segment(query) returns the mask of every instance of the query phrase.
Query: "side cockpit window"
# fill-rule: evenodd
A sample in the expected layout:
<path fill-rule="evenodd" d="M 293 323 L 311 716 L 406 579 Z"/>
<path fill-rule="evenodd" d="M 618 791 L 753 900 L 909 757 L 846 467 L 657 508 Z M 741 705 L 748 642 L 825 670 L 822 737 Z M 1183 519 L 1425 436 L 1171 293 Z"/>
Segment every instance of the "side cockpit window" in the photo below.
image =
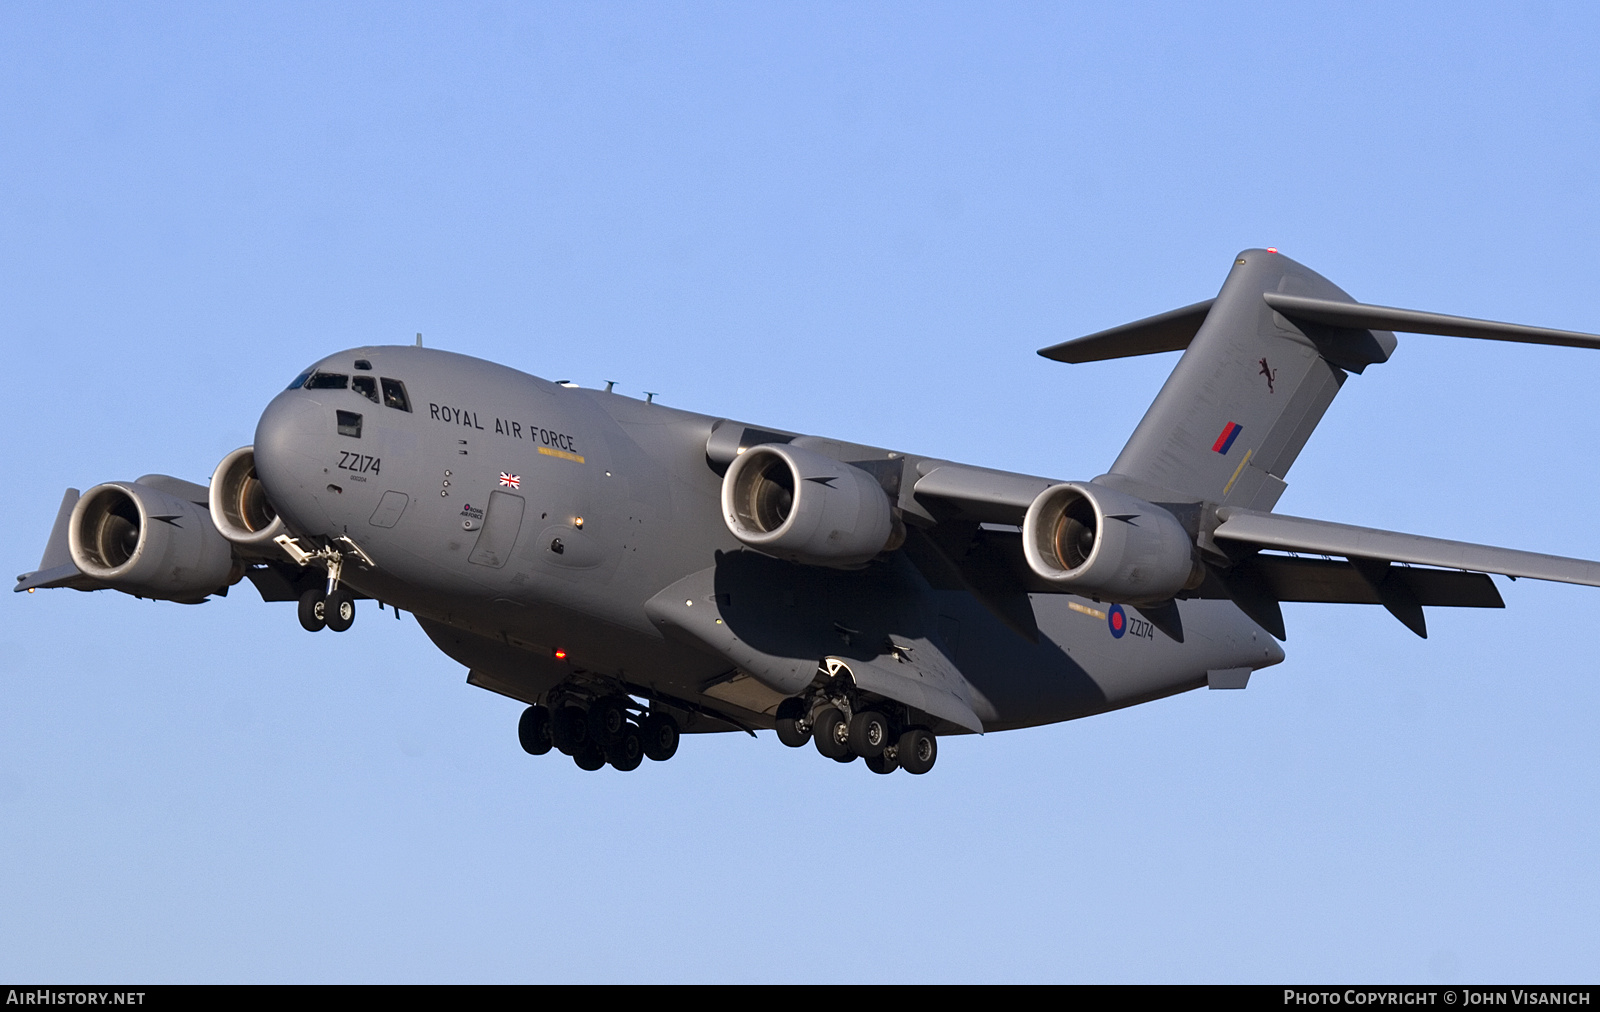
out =
<path fill-rule="evenodd" d="M 380 402 L 377 390 L 377 381 L 374 377 L 365 375 L 358 375 L 351 378 L 351 388 L 376 404 Z"/>
<path fill-rule="evenodd" d="M 314 372 L 304 384 L 305 389 L 347 389 L 349 382 L 349 377 L 345 374 L 318 372 Z"/>
<path fill-rule="evenodd" d="M 405 386 L 401 381 L 388 378 L 382 378 L 383 403 L 390 407 L 408 412 L 412 411 Z"/>
<path fill-rule="evenodd" d="M 299 389 L 310 378 L 315 370 L 307 369 L 296 377 L 286 389 L 291 390 Z"/>

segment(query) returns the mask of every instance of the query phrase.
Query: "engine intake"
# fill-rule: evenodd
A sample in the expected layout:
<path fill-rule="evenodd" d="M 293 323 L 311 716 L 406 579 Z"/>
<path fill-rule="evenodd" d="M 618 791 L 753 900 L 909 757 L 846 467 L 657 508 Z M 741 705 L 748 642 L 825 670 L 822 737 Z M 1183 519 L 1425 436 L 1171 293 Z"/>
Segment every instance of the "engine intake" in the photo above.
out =
<path fill-rule="evenodd" d="M 234 560 L 230 544 L 214 528 L 205 508 L 149 487 L 132 482 L 100 484 L 81 496 L 69 518 L 68 539 L 72 561 L 81 572 L 110 588 L 143 597 L 194 603 L 238 580 L 241 573 Z"/>
<path fill-rule="evenodd" d="M 1180 591 L 1198 586 L 1205 572 L 1195 559 L 1190 537 L 1170 512 L 1146 501 L 1088 482 L 1054 485 L 1038 495 L 1026 513 L 1022 528 L 1023 549 L 1029 567 L 1041 578 L 1072 592 L 1114 602 L 1137 604 L 1170 600 Z"/>
<path fill-rule="evenodd" d="M 209 502 L 211 519 L 222 536 L 234 544 L 252 546 L 268 543 L 286 532 L 286 527 L 268 498 L 263 484 L 257 475 L 253 447 L 247 446 L 231 452 L 217 466 L 210 483 Z"/>
<path fill-rule="evenodd" d="M 764 444 L 747 449 L 734 460 L 723 480 L 721 496 L 722 511 L 730 532 L 743 543 L 775 557 L 801 563 L 844 569 L 860 568 L 882 552 L 898 547 L 905 534 L 888 498 L 876 479 L 864 470 L 804 448 L 778 444 Z"/>

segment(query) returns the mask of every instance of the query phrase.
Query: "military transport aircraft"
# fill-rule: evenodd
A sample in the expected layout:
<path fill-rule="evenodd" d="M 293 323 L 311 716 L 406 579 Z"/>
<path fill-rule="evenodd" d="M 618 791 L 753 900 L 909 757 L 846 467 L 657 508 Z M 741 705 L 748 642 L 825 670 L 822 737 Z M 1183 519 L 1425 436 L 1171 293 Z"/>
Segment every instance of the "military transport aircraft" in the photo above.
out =
<path fill-rule="evenodd" d="M 1239 253 L 1217 298 L 1041 350 L 1043 357 L 1073 364 L 1182 349 L 1176 368 L 1106 474 L 1076 482 L 1013 473 L 691 413 L 420 346 L 366 347 L 335 353 L 303 371 L 264 409 L 252 444 L 226 455 L 206 486 L 158 474 L 66 492 L 39 570 L 19 577 L 17 591 L 70 586 L 194 604 L 248 577 L 266 601 L 296 601 L 305 630 L 350 629 L 359 599 L 410 611 L 437 646 L 469 669 L 468 683 L 526 702 L 518 736 L 530 754 L 559 749 L 588 770 L 671 758 L 683 733 L 774 728 L 781 742 L 882 772 L 930 770 L 940 735 L 999 731 L 1079 718 L 1197 688 L 1244 688 L 1252 672 L 1284 660 L 1281 601 L 1379 604 L 1420 636 L 1426 607 L 1504 607 L 1490 573 L 1600 586 L 1600 563 L 1274 514 L 1288 470 L 1348 376 L 1391 357 L 1399 331 L 1600 349 L 1600 337 L 1364 304 L 1272 248 Z"/>

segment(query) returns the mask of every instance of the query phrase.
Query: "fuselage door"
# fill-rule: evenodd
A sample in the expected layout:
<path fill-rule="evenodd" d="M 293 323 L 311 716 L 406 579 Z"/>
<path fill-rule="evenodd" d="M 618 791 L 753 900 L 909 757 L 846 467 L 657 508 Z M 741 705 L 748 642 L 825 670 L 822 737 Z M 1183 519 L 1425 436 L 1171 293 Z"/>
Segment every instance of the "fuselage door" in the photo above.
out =
<path fill-rule="evenodd" d="M 502 568 L 508 560 L 519 534 L 526 502 L 521 496 L 501 491 L 493 491 L 490 495 L 481 530 L 469 558 L 471 563 L 494 568 Z"/>

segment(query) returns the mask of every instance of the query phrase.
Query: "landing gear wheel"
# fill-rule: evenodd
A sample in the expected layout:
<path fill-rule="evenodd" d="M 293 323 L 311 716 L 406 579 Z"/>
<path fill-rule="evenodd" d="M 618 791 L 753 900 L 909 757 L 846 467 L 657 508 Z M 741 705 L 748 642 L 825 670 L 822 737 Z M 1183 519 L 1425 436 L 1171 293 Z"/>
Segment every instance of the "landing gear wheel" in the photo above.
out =
<path fill-rule="evenodd" d="M 590 736 L 603 745 L 608 746 L 618 743 L 630 726 L 628 719 L 627 698 L 619 696 L 609 696 L 595 701 L 590 707 L 588 712 Z"/>
<path fill-rule="evenodd" d="M 895 771 L 899 766 L 897 759 L 890 757 L 886 752 L 877 756 L 865 758 L 865 764 L 873 773 L 886 775 Z"/>
<path fill-rule="evenodd" d="M 607 761 L 618 771 L 627 772 L 638 768 L 644 758 L 644 746 L 638 729 L 629 722 L 618 741 L 605 748 Z"/>
<path fill-rule="evenodd" d="M 546 708 L 537 704 L 526 708 L 519 721 L 518 736 L 522 748 L 531 755 L 543 755 L 550 751 L 553 745 L 551 712 Z"/>
<path fill-rule="evenodd" d="M 327 626 L 331 631 L 340 632 L 348 630 L 353 624 L 355 617 L 355 602 L 350 592 L 341 587 L 336 589 L 326 597 L 324 605 L 324 614 Z"/>
<path fill-rule="evenodd" d="M 680 730 L 674 718 L 664 713 L 652 713 L 645 717 L 641 724 L 640 735 L 643 745 L 644 755 L 653 761 L 661 762 L 669 760 L 677 751 L 680 739 Z"/>
<path fill-rule="evenodd" d="M 780 742 L 787 747 L 796 748 L 804 746 L 811 739 L 810 728 L 804 723 L 805 711 L 805 703 L 801 698 L 791 697 L 781 702 L 776 713 L 775 729 Z"/>
<path fill-rule="evenodd" d="M 897 758 L 900 765 L 909 773 L 918 775 L 926 773 L 932 769 L 935 763 L 937 754 L 936 738 L 931 732 L 923 728 L 913 728 L 901 735 L 897 748 Z"/>
<path fill-rule="evenodd" d="M 847 740 L 850 750 L 856 754 L 869 759 L 879 756 L 892 743 L 891 730 L 888 720 L 883 714 L 874 711 L 867 710 L 856 713 L 849 722 Z"/>
<path fill-rule="evenodd" d="M 606 755 L 604 749 L 592 742 L 587 742 L 579 749 L 573 757 L 575 763 L 583 770 L 592 772 L 601 769 L 606 763 Z"/>
<path fill-rule="evenodd" d="M 553 714 L 552 727 L 552 742 L 557 749 L 569 756 L 576 757 L 589 741 L 587 716 L 583 710 L 574 706 L 563 706 Z"/>
<path fill-rule="evenodd" d="M 855 758 L 848 745 L 848 724 L 843 714 L 838 708 L 830 706 L 821 711 L 815 718 L 812 731 L 814 741 L 818 752 L 823 755 L 841 762 L 848 762 Z"/>
<path fill-rule="evenodd" d="M 306 631 L 313 632 L 320 631 L 326 624 L 323 590 L 318 587 L 313 587 L 304 592 L 300 597 L 298 603 L 298 612 L 299 622 Z"/>

